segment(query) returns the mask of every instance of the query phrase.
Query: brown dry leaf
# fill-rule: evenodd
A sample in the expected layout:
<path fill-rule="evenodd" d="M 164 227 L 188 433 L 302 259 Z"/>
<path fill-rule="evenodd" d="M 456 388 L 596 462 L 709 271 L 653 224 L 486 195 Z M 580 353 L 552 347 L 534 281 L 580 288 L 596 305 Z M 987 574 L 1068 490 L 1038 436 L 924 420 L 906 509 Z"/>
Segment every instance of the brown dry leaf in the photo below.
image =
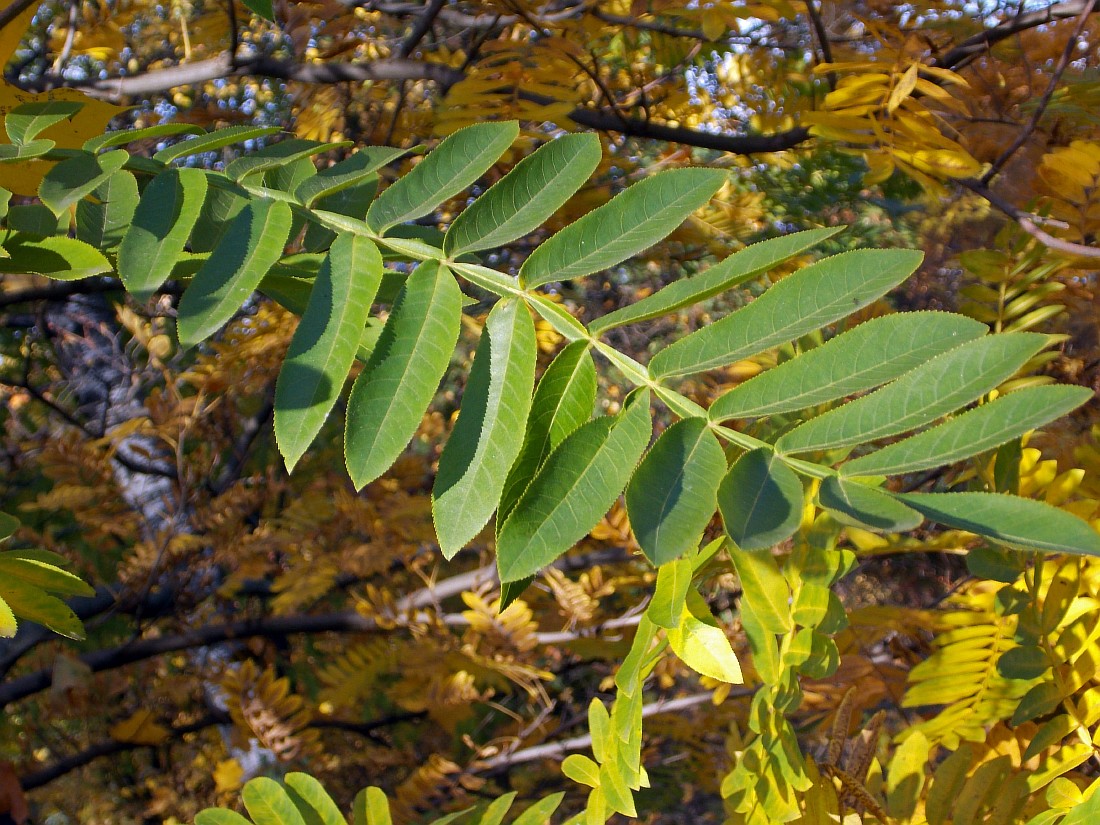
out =
<path fill-rule="evenodd" d="M 29 814 L 28 805 L 18 778 L 11 762 L 0 762 L 0 814 L 6 814 L 18 825 L 27 821 Z"/>

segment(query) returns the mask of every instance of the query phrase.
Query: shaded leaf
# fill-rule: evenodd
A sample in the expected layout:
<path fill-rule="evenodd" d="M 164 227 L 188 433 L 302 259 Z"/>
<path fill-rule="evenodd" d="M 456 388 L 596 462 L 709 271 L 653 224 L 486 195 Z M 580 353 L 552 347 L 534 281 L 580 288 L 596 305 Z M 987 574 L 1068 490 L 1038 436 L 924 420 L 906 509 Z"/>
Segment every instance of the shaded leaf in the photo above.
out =
<path fill-rule="evenodd" d="M 819 504 L 837 517 L 839 521 L 875 531 L 886 532 L 906 532 L 916 528 L 924 520 L 920 514 L 886 493 L 874 488 L 830 475 L 821 484 L 818 496 Z"/>
<path fill-rule="evenodd" d="M 801 482 L 791 469 L 771 451 L 764 447 L 746 453 L 737 460 L 721 482 L 718 492 L 718 505 L 727 534 L 743 550 L 758 550 L 773 546 L 793 534 L 798 527 L 801 519 L 803 503 L 803 490 Z"/>

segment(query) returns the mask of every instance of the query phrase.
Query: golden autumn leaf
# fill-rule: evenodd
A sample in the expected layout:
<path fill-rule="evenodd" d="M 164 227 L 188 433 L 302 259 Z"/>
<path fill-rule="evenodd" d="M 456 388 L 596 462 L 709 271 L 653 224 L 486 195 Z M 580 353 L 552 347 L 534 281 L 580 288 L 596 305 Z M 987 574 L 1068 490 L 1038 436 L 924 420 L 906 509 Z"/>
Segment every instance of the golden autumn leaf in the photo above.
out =
<path fill-rule="evenodd" d="M 142 745 L 157 745 L 167 740 L 171 732 L 165 727 L 156 722 L 153 712 L 145 709 L 138 711 L 126 719 L 110 727 L 109 733 L 112 738 L 118 741 Z"/>
<path fill-rule="evenodd" d="M 213 777 L 217 792 L 224 793 L 235 791 L 241 787 L 244 774 L 243 768 L 236 759 L 232 758 L 218 762 L 213 772 Z"/>

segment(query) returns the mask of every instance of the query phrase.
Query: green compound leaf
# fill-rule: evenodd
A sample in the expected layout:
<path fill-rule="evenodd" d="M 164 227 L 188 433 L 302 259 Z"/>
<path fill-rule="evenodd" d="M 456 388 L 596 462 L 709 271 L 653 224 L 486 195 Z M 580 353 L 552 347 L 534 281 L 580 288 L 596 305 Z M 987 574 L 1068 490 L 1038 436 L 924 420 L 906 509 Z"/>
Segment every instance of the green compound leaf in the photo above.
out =
<path fill-rule="evenodd" d="M 596 372 L 585 341 L 576 341 L 565 347 L 555 358 L 543 374 L 536 389 L 527 424 L 527 430 L 520 453 L 507 475 L 498 510 L 498 526 L 501 525 L 547 456 L 569 435 L 590 419 L 594 410 L 597 386 Z"/>
<path fill-rule="evenodd" d="M 669 643 L 682 662 L 698 673 L 728 683 L 739 684 L 744 681 L 740 665 L 725 632 L 712 617 L 706 603 L 698 593 L 692 590 L 688 593 L 679 624 L 667 631 Z"/>
<path fill-rule="evenodd" d="M 37 274 L 58 280 L 78 280 L 109 272 L 113 269 L 102 253 L 87 243 L 63 236 L 40 237 L 33 235 L 17 234 L 4 241 L 3 247 L 9 257 L 0 257 L 0 273 L 16 273 Z"/>
<path fill-rule="evenodd" d="M 1031 333 L 1006 333 L 987 336 L 965 343 L 912 370 L 885 387 L 807 421 L 777 440 L 776 449 L 786 454 L 861 444 L 917 428 L 972 402 L 1011 376 L 1048 343 L 1047 336 Z"/>
<path fill-rule="evenodd" d="M 798 337 L 842 318 L 873 302 L 914 272 L 924 255 L 920 251 L 898 250 L 856 250 L 824 259 L 785 278 L 747 306 L 681 339 L 656 354 L 650 363 L 650 374 L 657 379 L 690 374 L 722 367 Z"/>
<path fill-rule="evenodd" d="M 627 487 L 625 500 L 631 527 L 644 553 L 654 565 L 661 566 L 695 548 L 715 509 L 717 488 L 726 470 L 725 455 L 719 442 L 702 418 L 686 418 L 672 425 L 660 435 L 642 461 Z"/>
<path fill-rule="evenodd" d="M 93 191 L 94 202 L 90 199 L 83 199 L 76 204 L 77 238 L 99 249 L 108 249 L 118 246 L 131 225 L 139 202 L 139 193 L 136 178 L 129 171 L 119 170 Z"/>
<path fill-rule="evenodd" d="M 397 300 L 367 364 L 353 386 L 348 402 L 345 443 L 347 467 L 357 490 L 388 470 L 411 439 L 444 374 L 459 334 L 462 296 L 456 281 L 447 268 L 432 260 L 422 264 L 410 275 Z"/>
<path fill-rule="evenodd" d="M 739 547 L 750 551 L 770 547 L 792 535 L 799 526 L 803 507 L 803 490 L 801 482 L 791 469 L 768 448 L 759 448 L 746 453 L 737 460 L 721 482 L 718 492 L 718 504 L 727 534 Z"/>
<path fill-rule="evenodd" d="M 470 541 L 489 521 L 500 500 L 508 472 L 523 445 L 523 435 L 530 408 L 537 348 L 533 320 L 523 301 L 506 300 L 498 303 L 489 314 L 462 399 L 461 412 L 441 455 L 432 497 L 432 510 L 441 551 L 448 560 Z"/>
<path fill-rule="evenodd" d="M 159 151 L 153 155 L 153 159 L 165 164 L 182 157 L 213 151 L 232 144 L 244 142 L 280 132 L 278 127 L 233 126 L 211 132 L 202 136 L 182 141 Z"/>
<path fill-rule="evenodd" d="M 1100 555 L 1100 535 L 1087 522 L 1063 510 L 1039 501 L 999 493 L 960 492 L 956 493 L 918 493 L 896 494 L 897 498 L 929 519 L 940 524 L 972 532 L 1014 549 L 1037 550 L 1084 555 Z"/>
<path fill-rule="evenodd" d="M 547 143 L 525 158 L 457 217 L 447 233 L 442 249 L 451 259 L 465 253 L 498 247 L 525 235 L 537 228 L 566 202 L 588 178 L 599 164 L 602 154 L 599 138 L 593 132 L 567 135 Z"/>
<path fill-rule="evenodd" d="M 251 202 L 238 214 L 230 228 L 198 272 L 181 298 L 178 308 L 178 334 L 181 346 L 190 347 L 207 338 L 231 318 L 281 256 L 291 228 L 292 216 L 290 207 L 283 202 L 256 200 Z"/>
<path fill-rule="evenodd" d="M 361 183 L 372 176 L 375 171 L 390 162 L 408 153 L 406 149 L 369 146 L 363 148 L 343 161 L 321 170 L 315 175 L 301 182 L 294 191 L 295 197 L 306 206 L 313 206 L 316 201 Z M 360 214 L 365 216 L 365 209 Z"/>
<path fill-rule="evenodd" d="M 964 316 L 938 312 L 906 312 L 872 319 L 812 350 L 762 373 L 721 396 L 710 406 L 709 415 L 712 421 L 762 416 L 802 409 L 865 391 L 885 383 L 964 342 L 981 337 L 987 330 L 986 325 Z"/>
<path fill-rule="evenodd" d="M 204 172 L 194 169 L 170 169 L 154 178 L 147 186 L 138 203 L 130 225 L 122 239 L 118 254 L 118 269 L 120 278 L 129 292 L 142 301 L 147 301 L 164 282 L 179 259 L 205 202 L 209 180 Z"/>
<path fill-rule="evenodd" d="M 660 317 L 718 294 L 764 273 L 787 260 L 842 231 L 843 227 L 808 230 L 759 242 L 737 252 L 698 275 L 671 283 L 656 293 L 595 320 L 587 327 L 596 336 L 616 327 Z"/>
<path fill-rule="evenodd" d="M 635 390 L 628 398 L 624 409 L 616 416 L 606 416 L 585 424 L 564 440 L 548 457 L 518 501 L 500 529 L 497 542 L 498 568 L 502 582 L 520 580 L 549 564 L 587 534 L 607 512 L 625 486 L 649 440 L 651 429 L 648 390 Z"/>
<path fill-rule="evenodd" d="M 822 482 L 818 496 L 819 504 L 842 522 L 878 532 L 906 532 L 916 528 L 924 520 L 920 513 L 902 504 L 890 495 L 880 490 L 830 475 Z"/>
<path fill-rule="evenodd" d="M 309 301 L 291 343 L 277 381 L 274 411 L 274 428 L 277 442 L 290 472 L 313 441 L 339 396 L 354 360 L 382 277 L 383 263 L 378 247 L 368 239 L 344 234 L 337 239 L 324 259 L 310 293 Z"/>
<path fill-rule="evenodd" d="M 1094 393 L 1087 388 L 1072 386 L 1039 386 L 1020 389 L 960 415 L 952 420 L 843 465 L 842 472 L 846 475 L 894 475 L 928 469 L 956 462 L 999 446 L 1064 415 L 1091 399 Z"/>
<path fill-rule="evenodd" d="M 558 232 L 535 250 L 524 263 L 519 274 L 521 283 L 529 288 L 552 282 L 584 276 L 610 267 L 638 253 L 660 241 L 677 227 L 694 211 L 705 204 L 726 180 L 726 173 L 718 169 L 687 168 L 660 172 L 630 187 L 608 202 Z"/>
<path fill-rule="evenodd" d="M 130 157 L 125 151 L 117 150 L 100 155 L 82 153 L 62 161 L 52 168 L 43 179 L 39 187 L 39 199 L 57 215 L 90 193 L 123 167 Z"/>
<path fill-rule="evenodd" d="M 48 100 L 21 104 L 11 109 L 4 117 L 4 127 L 12 144 L 25 144 L 32 140 L 49 127 L 73 116 L 83 108 L 84 104 L 76 101 Z"/>
<path fill-rule="evenodd" d="M 242 791 L 242 799 L 250 817 L 256 825 L 306 825 L 305 821 L 284 788 L 276 781 L 267 777 L 257 777 L 246 783 Z"/>
<path fill-rule="evenodd" d="M 427 214 L 447 199 L 466 189 L 491 167 L 512 144 L 519 134 L 518 124 L 514 121 L 501 123 L 479 123 L 458 130 L 443 141 L 407 174 L 384 191 L 371 206 L 365 219 L 371 230 L 381 233 L 396 224 L 414 220 Z"/>

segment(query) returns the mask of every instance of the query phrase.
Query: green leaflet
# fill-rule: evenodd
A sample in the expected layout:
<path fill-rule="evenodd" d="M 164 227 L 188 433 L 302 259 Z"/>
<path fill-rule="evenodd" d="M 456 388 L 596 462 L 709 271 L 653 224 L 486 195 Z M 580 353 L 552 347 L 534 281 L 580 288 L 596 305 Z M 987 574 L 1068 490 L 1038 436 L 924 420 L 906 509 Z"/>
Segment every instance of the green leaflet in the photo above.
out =
<path fill-rule="evenodd" d="M 371 229 L 380 234 L 395 224 L 413 220 L 427 214 L 444 201 L 465 189 L 489 169 L 511 145 L 519 134 L 518 124 L 512 121 L 503 123 L 486 122 L 472 125 L 458 130 L 443 141 L 408 173 L 385 190 L 372 205 L 365 220 Z"/>
<path fill-rule="evenodd" d="M 113 269 L 101 252 L 85 242 L 63 236 L 39 237 L 34 235 L 16 234 L 3 241 L 3 249 L 8 253 L 8 257 L 0 257 L 0 273 L 33 273 L 59 280 L 78 280 L 109 272 Z"/>
<path fill-rule="evenodd" d="M 61 635 L 77 640 L 83 640 L 85 636 L 83 625 L 77 616 L 65 602 L 22 580 L 5 576 L 0 579 L 0 602 L 5 602 L 13 613 L 20 618 L 38 623 Z M 0 627 L 5 623 L 0 619 Z"/>
<path fill-rule="evenodd" d="M 757 616 L 754 605 L 749 601 L 742 599 L 739 606 L 741 623 L 749 644 L 753 665 L 765 684 L 774 685 L 778 683 L 782 672 L 781 659 L 775 634 L 765 629 Z"/>
<path fill-rule="evenodd" d="M 178 333 L 181 346 L 190 347 L 205 339 L 230 319 L 282 255 L 292 221 L 290 206 L 282 202 L 254 200 L 243 209 L 181 297 L 178 308 Z"/>
<path fill-rule="evenodd" d="M 291 165 L 297 161 L 309 158 L 319 153 L 351 145 L 350 141 L 335 143 L 328 143 L 296 138 L 290 138 L 242 156 L 227 164 L 224 171 L 226 176 L 235 181 L 240 182 L 247 176 Z"/>
<path fill-rule="evenodd" d="M 746 453 L 734 463 L 721 483 L 718 492 L 718 504 L 727 534 L 739 547 L 749 551 L 768 548 L 792 535 L 800 523 L 803 506 L 803 490 L 801 482 L 791 469 L 768 448 L 759 448 Z"/>
<path fill-rule="evenodd" d="M 82 148 L 86 151 L 94 153 L 104 149 L 149 139 L 180 135 L 201 135 L 206 133 L 201 127 L 192 124 L 180 123 L 165 123 L 154 126 L 135 130 L 129 129 L 102 134 L 85 141 Z"/>
<path fill-rule="evenodd" d="M 744 681 L 740 666 L 726 633 L 713 618 L 706 603 L 698 593 L 691 589 L 684 605 L 679 624 L 667 631 L 669 643 L 679 658 L 690 668 L 703 675 L 728 683 L 740 684 Z"/>
<path fill-rule="evenodd" d="M 354 360 L 382 275 L 382 258 L 377 246 L 368 239 L 352 235 L 338 237 L 326 256 L 310 292 L 309 301 L 292 340 L 277 381 L 274 411 L 274 428 L 277 442 L 290 472 L 314 439 L 339 396 Z"/>
<path fill-rule="evenodd" d="M 388 801 L 383 791 L 375 786 L 371 786 L 358 793 L 353 804 L 354 825 L 392 825 L 391 815 Z"/>
<path fill-rule="evenodd" d="M 195 825 L 252 825 L 250 821 L 234 811 L 221 808 L 209 808 L 201 811 L 195 816 Z"/>
<path fill-rule="evenodd" d="M 873 302 L 910 275 L 920 263 L 924 254 L 913 250 L 868 250 L 844 253 L 824 259 L 789 276 L 773 286 L 749 305 L 677 341 L 656 354 L 649 365 L 650 374 L 658 379 L 689 374 L 725 366 L 779 344 L 785 343 L 844 317 Z"/>
<path fill-rule="evenodd" d="M 486 524 L 499 503 L 509 469 L 520 451 L 531 402 L 537 346 L 532 318 L 524 303 L 515 299 L 498 302 L 488 316 L 463 395 L 459 417 L 441 455 L 432 495 L 432 511 L 441 550 L 448 560 L 470 541 Z"/>
<path fill-rule="evenodd" d="M 509 792 L 497 798 L 490 803 L 476 825 L 500 825 L 505 815 L 510 807 L 516 796 L 516 792 Z"/>
<path fill-rule="evenodd" d="M 267 777 L 257 777 L 247 782 L 241 792 L 242 799 L 250 817 L 256 825 L 306 825 L 305 821 L 285 790 L 278 782 Z"/>
<path fill-rule="evenodd" d="M 355 218 L 365 215 L 376 194 L 378 182 L 377 176 L 372 173 L 354 184 L 339 189 L 316 199 L 316 207 L 323 207 L 326 211 Z M 337 233 L 317 222 L 310 219 L 303 242 L 303 248 L 308 251 L 316 251 L 327 249 L 336 237 Z M 308 184 L 314 177 L 303 183 Z"/>
<path fill-rule="evenodd" d="M 954 411 L 994 388 L 1012 375 L 1047 343 L 1047 336 L 1031 333 L 1005 333 L 987 336 L 965 343 L 915 368 L 887 386 L 808 421 L 778 439 L 776 449 L 786 454 L 861 444 L 913 429 Z"/>
<path fill-rule="evenodd" d="M 202 136 L 182 141 L 159 151 L 153 155 L 153 159 L 165 164 L 182 157 L 213 151 L 232 144 L 244 142 L 280 132 L 278 127 L 233 126 L 211 132 Z"/>
<path fill-rule="evenodd" d="M 286 775 L 284 779 L 286 785 L 297 798 L 307 805 L 310 810 L 316 817 L 316 825 L 348 825 L 339 808 L 317 780 L 308 774 L 297 772 L 291 772 Z"/>
<path fill-rule="evenodd" d="M 20 521 L 16 518 L 7 513 L 0 512 L 0 540 L 6 539 L 13 535 L 20 525 Z"/>
<path fill-rule="evenodd" d="M 12 144 L 25 144 L 32 140 L 49 127 L 73 116 L 83 108 L 83 104 L 75 101 L 49 100 L 21 104 L 8 111 L 4 118 L 4 128 Z"/>
<path fill-rule="evenodd" d="M 521 160 L 515 167 L 459 215 L 448 230 L 443 247 L 444 252 L 451 258 L 470 252 L 499 247 L 536 229 L 565 203 L 594 171 L 603 155 L 599 139 L 594 133 L 577 133 L 552 140 Z"/>
<path fill-rule="evenodd" d="M 788 632 L 792 626 L 790 598 L 790 590 L 770 550 L 747 550 L 739 548 L 731 548 L 730 556 L 742 585 L 742 604 L 748 602 L 761 627 L 770 633 L 780 634 Z"/>
<path fill-rule="evenodd" d="M 118 274 L 129 292 L 142 301 L 147 301 L 165 281 L 181 254 L 205 202 L 208 186 L 207 174 L 197 169 L 170 169 L 155 177 L 147 186 L 133 214 L 133 220 L 122 239 L 118 254 Z"/>
<path fill-rule="evenodd" d="M 71 216 L 66 212 L 62 220 L 42 204 L 18 204 L 10 207 L 5 223 L 8 230 L 36 235 L 43 237 L 61 234 L 67 235 Z M 89 202 L 85 200 L 76 205 L 78 209 Z M 88 242 L 87 239 L 78 236 L 78 239 Z"/>
<path fill-rule="evenodd" d="M 30 558 L 25 558 L 22 551 L 0 552 L 0 574 L 10 582 L 17 581 L 62 596 L 92 596 L 95 592 L 92 587 L 75 575 L 54 564 Z"/>
<path fill-rule="evenodd" d="M 952 420 L 845 464 L 841 469 L 845 475 L 892 475 L 913 472 L 953 463 L 1001 445 L 1031 430 L 1053 421 L 1088 401 L 1094 393 L 1085 387 L 1055 385 L 1022 388 L 962 414 Z"/>
<path fill-rule="evenodd" d="M 528 288 L 587 275 L 610 267 L 638 253 L 660 241 L 677 227 L 694 211 L 706 203 L 727 179 L 723 170 L 700 168 L 687 168 L 660 172 L 631 186 L 611 200 L 558 232 L 540 246 L 529 256 L 520 269 L 520 282 Z"/>
<path fill-rule="evenodd" d="M 542 376 L 535 391 L 522 448 L 507 475 L 498 507 L 498 530 L 546 457 L 570 434 L 590 419 L 594 408 L 597 385 L 595 369 L 586 342 L 578 341 L 568 345 L 558 354 Z"/>
<path fill-rule="evenodd" d="M 109 249 L 119 245 L 132 222 L 139 200 L 138 184 L 133 174 L 120 169 L 92 192 L 96 202 L 84 198 L 76 204 L 77 238 L 99 249 Z"/>
<path fill-rule="evenodd" d="M 564 796 L 564 791 L 547 796 L 531 805 L 513 821 L 511 825 L 545 825 L 550 821 L 550 817 L 559 806 Z"/>
<path fill-rule="evenodd" d="M 455 271 L 475 285 L 485 290 L 503 297 L 507 297 L 512 295 L 523 296 L 529 299 L 535 296 L 525 296 L 522 290 L 518 288 L 515 279 L 496 270 L 470 263 L 459 262 L 452 265 Z"/>
<path fill-rule="evenodd" d="M 207 173 L 207 180 L 209 184 L 207 194 L 198 218 L 191 233 L 190 247 L 194 253 L 211 252 L 217 245 L 250 198 L 244 190 L 240 190 L 234 185 L 230 188 L 217 185 L 218 180 L 226 180 L 212 173 Z"/>
<path fill-rule="evenodd" d="M 721 446 L 703 418 L 686 418 L 672 425 L 659 436 L 642 461 L 627 487 L 625 499 L 629 518 L 634 534 L 647 557 L 655 566 L 661 566 L 694 548 L 714 513 L 717 487 L 726 471 L 725 456 Z"/>
<path fill-rule="evenodd" d="M 1039 501 L 999 493 L 959 492 L 955 493 L 918 493 L 896 494 L 897 498 L 929 519 L 944 525 L 972 532 L 1013 548 L 1087 555 L 1100 555 L 1100 535 L 1085 521 L 1065 511 Z"/>
<path fill-rule="evenodd" d="M 679 559 L 660 565 L 654 596 L 647 609 L 646 613 L 655 625 L 666 628 L 676 627 L 680 622 L 693 574 L 692 562 L 687 559 Z"/>
<path fill-rule="evenodd" d="M 582 426 L 566 439 L 549 455 L 500 528 L 497 543 L 498 566 L 501 582 L 514 581 L 532 574 L 553 561 L 589 532 L 609 509 L 626 484 L 649 440 L 651 429 L 648 390 L 636 390 L 629 396 L 622 412 L 613 417 L 603 417 Z"/>
<path fill-rule="evenodd" d="M 41 139 L 24 144 L 0 144 L 0 163 L 15 162 L 26 160 L 44 155 L 55 147 L 55 140 Z"/>
<path fill-rule="evenodd" d="M 391 466 L 411 439 L 443 376 L 458 337 L 461 312 L 461 292 L 449 269 L 431 260 L 422 264 L 410 275 L 396 302 L 367 364 L 353 386 L 348 402 L 345 443 L 347 466 L 355 487 L 359 489 L 380 476 Z"/>
<path fill-rule="evenodd" d="M 731 255 L 702 273 L 670 284 L 657 292 L 634 303 L 594 320 L 587 328 L 596 336 L 616 327 L 660 317 L 713 296 L 766 272 L 781 263 L 842 231 L 843 227 L 808 230 L 755 243 Z"/>
<path fill-rule="evenodd" d="M 872 319 L 791 360 L 764 372 L 719 397 L 710 407 L 709 415 L 712 421 L 761 416 L 797 410 L 838 399 L 879 386 L 966 341 L 980 337 L 988 331 L 985 325 L 964 316 L 939 312 L 905 312 Z"/>
<path fill-rule="evenodd" d="M 879 532 L 906 532 L 916 528 L 923 521 L 923 517 L 913 509 L 902 504 L 886 492 L 831 475 L 822 482 L 818 496 L 819 505 L 831 512 L 839 521 Z"/>
<path fill-rule="evenodd" d="M 321 170 L 315 175 L 300 183 L 294 193 L 297 199 L 306 206 L 313 206 L 318 199 L 328 197 L 362 182 L 373 175 L 376 170 L 396 159 L 408 153 L 408 150 L 389 147 L 366 146 L 339 163 Z"/>
<path fill-rule="evenodd" d="M 270 21 L 275 21 L 275 14 L 273 6 L 273 0 L 242 0 L 245 6 L 260 16 Z"/>
<path fill-rule="evenodd" d="M 599 766 L 590 758 L 581 754 L 571 754 L 564 759 L 561 766 L 562 773 L 567 777 L 575 782 L 595 788 L 599 785 Z"/>
<path fill-rule="evenodd" d="M 63 160 L 51 169 L 43 179 L 39 187 L 39 199 L 57 215 L 90 193 L 124 166 L 129 158 L 128 152 L 117 150 L 100 155 L 95 155 L 83 153 Z"/>

